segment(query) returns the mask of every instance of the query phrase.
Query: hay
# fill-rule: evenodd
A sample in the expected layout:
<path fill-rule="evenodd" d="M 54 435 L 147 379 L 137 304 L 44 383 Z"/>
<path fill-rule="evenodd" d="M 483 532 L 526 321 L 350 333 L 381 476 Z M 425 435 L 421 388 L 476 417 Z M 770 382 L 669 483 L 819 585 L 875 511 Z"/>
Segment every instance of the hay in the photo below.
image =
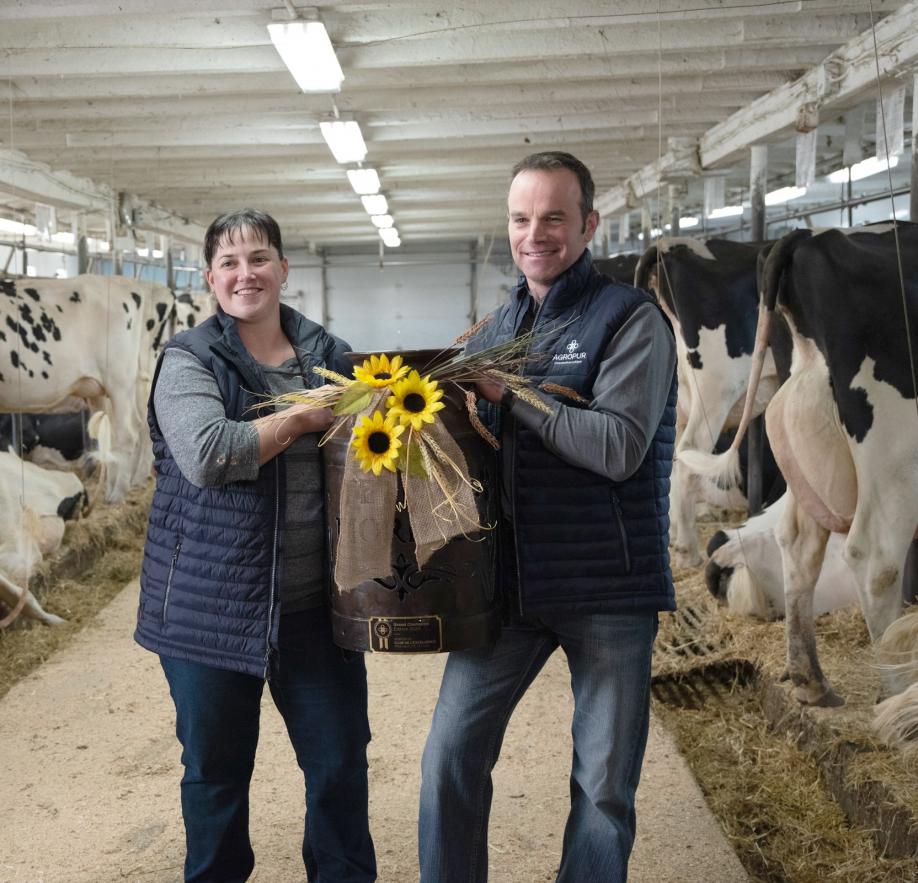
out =
<path fill-rule="evenodd" d="M 68 622 L 50 628 L 21 617 L 8 629 L 0 632 L 0 698 L 18 681 L 35 669 L 62 647 L 112 599 L 124 585 L 139 574 L 143 539 L 153 486 L 146 486 L 131 493 L 125 502 L 118 504 L 99 504 L 86 519 L 68 523 L 62 548 L 56 556 L 43 562 L 30 581 L 30 588 L 45 609 L 65 618 Z"/>
<path fill-rule="evenodd" d="M 706 668 L 724 668 L 741 660 L 753 674 L 754 684 L 721 693 L 721 699 L 693 708 L 672 708 L 657 700 L 655 708 L 687 757 L 712 807 L 750 874 L 761 880 L 800 883 L 847 880 L 851 883 L 895 883 L 915 879 L 915 860 L 879 859 L 876 841 L 882 841 L 883 832 L 851 824 L 830 791 L 843 795 L 848 811 L 858 817 L 877 794 L 867 818 L 883 818 L 888 810 L 897 820 L 918 819 L 918 751 L 887 750 L 874 740 L 870 726 L 881 684 L 861 612 L 856 607 L 817 618 L 817 645 L 825 674 L 847 701 L 838 709 L 801 708 L 779 680 L 785 666 L 784 622 L 762 622 L 728 613 L 707 593 L 702 570 L 685 569 L 674 571 L 680 612 L 662 615 L 654 662 L 655 677 L 680 679 Z M 702 525 L 703 536 L 723 526 L 715 522 Z"/>

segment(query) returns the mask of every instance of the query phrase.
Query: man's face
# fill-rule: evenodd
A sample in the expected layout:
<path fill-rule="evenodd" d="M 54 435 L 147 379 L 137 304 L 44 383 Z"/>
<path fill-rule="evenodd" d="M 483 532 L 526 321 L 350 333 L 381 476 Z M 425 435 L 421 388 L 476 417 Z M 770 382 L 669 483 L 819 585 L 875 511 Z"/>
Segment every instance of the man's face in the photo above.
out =
<path fill-rule="evenodd" d="M 555 170 L 523 170 L 512 180 L 508 197 L 508 230 L 512 254 L 517 267 L 526 278 L 531 293 L 538 299 L 544 297 L 555 280 L 577 260 L 593 236 L 600 216 L 592 210 L 584 225 L 580 204 L 581 192 L 578 179 L 574 172 L 563 168 Z"/>

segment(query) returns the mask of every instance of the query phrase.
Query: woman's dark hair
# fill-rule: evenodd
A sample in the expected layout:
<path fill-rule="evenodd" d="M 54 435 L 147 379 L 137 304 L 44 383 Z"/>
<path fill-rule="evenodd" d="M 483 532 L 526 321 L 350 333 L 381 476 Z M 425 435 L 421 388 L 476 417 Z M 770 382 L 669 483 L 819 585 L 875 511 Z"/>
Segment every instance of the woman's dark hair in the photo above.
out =
<path fill-rule="evenodd" d="M 252 230 L 277 250 L 279 257 L 284 258 L 280 228 L 276 221 L 269 214 L 253 209 L 248 208 L 238 211 L 221 215 L 212 222 L 205 233 L 203 252 L 205 264 L 208 268 L 220 243 L 224 238 L 232 242 L 236 232 L 245 229 Z"/>
<path fill-rule="evenodd" d="M 593 208 L 593 202 L 595 194 L 595 185 L 590 172 L 584 164 L 571 154 L 560 151 L 547 151 L 532 154 L 517 163 L 513 168 L 511 174 L 511 181 L 521 172 L 529 170 L 539 170 L 552 171 L 560 169 L 568 169 L 576 175 L 580 186 L 581 194 L 580 205 L 584 227 L 588 217 Z"/>

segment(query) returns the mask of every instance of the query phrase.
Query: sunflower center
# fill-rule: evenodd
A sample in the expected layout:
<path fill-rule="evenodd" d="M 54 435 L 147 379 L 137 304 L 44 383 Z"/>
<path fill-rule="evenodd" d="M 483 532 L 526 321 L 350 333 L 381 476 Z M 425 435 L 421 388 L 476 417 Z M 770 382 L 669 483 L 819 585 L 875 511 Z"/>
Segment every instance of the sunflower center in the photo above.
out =
<path fill-rule="evenodd" d="M 406 410 L 415 413 L 419 413 L 425 410 L 426 404 L 425 397 L 418 393 L 410 393 L 404 397 L 403 405 Z"/>
<path fill-rule="evenodd" d="M 373 375 L 374 379 L 381 380 L 387 380 L 391 379 L 391 374 L 387 372 L 380 372 Z"/>
<path fill-rule="evenodd" d="M 390 445 L 390 438 L 388 433 L 377 431 L 370 434 L 367 439 L 367 445 L 371 452 L 378 455 L 386 453 L 389 449 Z"/>

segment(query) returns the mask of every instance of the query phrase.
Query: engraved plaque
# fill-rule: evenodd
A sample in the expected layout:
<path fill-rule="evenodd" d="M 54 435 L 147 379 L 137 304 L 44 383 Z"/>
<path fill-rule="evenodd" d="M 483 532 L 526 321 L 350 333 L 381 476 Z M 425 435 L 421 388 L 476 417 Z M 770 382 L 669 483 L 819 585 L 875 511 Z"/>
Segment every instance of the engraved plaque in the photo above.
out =
<path fill-rule="evenodd" d="M 374 652 L 398 652 L 407 653 L 442 652 L 442 626 L 441 617 L 437 615 L 407 617 L 371 617 L 368 623 L 370 649 Z"/>

